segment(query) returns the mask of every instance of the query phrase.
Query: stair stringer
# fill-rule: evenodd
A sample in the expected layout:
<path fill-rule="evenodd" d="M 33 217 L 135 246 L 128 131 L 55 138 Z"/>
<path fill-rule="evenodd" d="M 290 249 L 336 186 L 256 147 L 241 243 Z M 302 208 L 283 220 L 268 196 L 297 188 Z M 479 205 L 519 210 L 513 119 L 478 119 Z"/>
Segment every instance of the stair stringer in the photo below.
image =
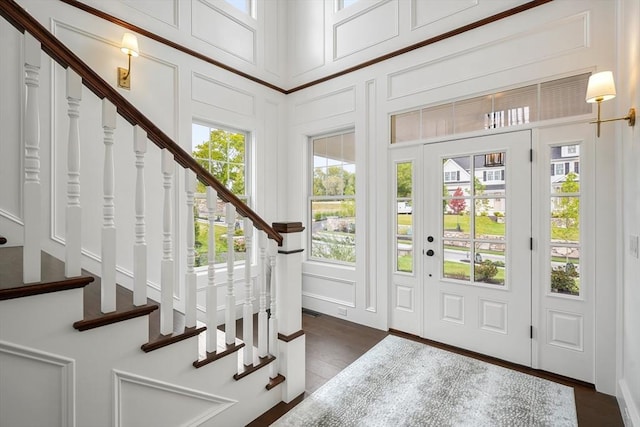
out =
<path fill-rule="evenodd" d="M 139 346 L 147 341 L 148 325 L 146 316 L 81 332 L 72 328 L 73 321 L 82 319 L 82 290 L 77 289 L 4 301 L 0 301 L 0 340 L 4 346 L 25 348 L 27 352 L 49 354 L 51 358 L 72 361 L 74 375 L 69 375 L 75 394 L 67 407 L 58 409 L 65 412 L 74 407 L 75 425 L 112 426 L 118 417 L 118 403 L 115 398 L 115 378 L 118 371 L 128 376 L 142 378 L 148 383 L 165 384 L 167 389 L 181 389 L 189 392 L 176 394 L 176 406 L 187 394 L 217 396 L 220 401 L 233 402 L 217 413 L 214 406 L 219 404 L 213 400 L 211 410 L 205 410 L 198 420 L 199 425 L 245 425 L 281 401 L 281 389 L 267 391 L 265 387 L 269 380 L 269 368 L 261 369 L 237 382 L 232 378 L 237 369 L 239 353 L 234 353 L 198 369 L 191 364 L 197 356 L 198 338 L 190 338 L 148 353 L 142 351 Z M 29 402 L 29 405 L 60 405 L 61 396 L 49 396 L 51 402 Z M 163 426 L 160 411 L 156 414 L 147 414 L 152 425 Z M 5 419 L 11 420 L 12 411 L 24 411 L 25 407 L 3 408 Z M 1 392 L 11 392 L 11 385 Z M 19 412 L 12 415 L 20 417 Z"/>

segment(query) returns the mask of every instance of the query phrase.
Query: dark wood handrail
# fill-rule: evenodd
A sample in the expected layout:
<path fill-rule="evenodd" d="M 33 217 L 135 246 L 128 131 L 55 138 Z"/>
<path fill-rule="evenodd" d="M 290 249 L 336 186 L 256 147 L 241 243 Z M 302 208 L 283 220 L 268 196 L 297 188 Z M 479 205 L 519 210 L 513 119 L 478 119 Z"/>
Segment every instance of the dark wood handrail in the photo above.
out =
<path fill-rule="evenodd" d="M 199 164 L 194 158 L 163 132 L 149 119 L 103 79 L 50 32 L 13 0 L 0 0 L 0 14 L 20 32 L 28 32 L 41 43 L 42 50 L 65 69 L 69 67 L 82 77 L 83 84 L 101 99 L 106 98 L 116 106 L 118 113 L 132 125 L 138 125 L 147 132 L 148 139 L 160 148 L 169 150 L 173 155 L 176 162 L 184 168 L 191 169 L 202 183 L 215 189 L 222 200 L 235 206 L 238 213 L 242 216 L 250 219 L 255 227 L 266 232 L 269 237 L 281 245 L 283 239 L 281 235 L 270 226 L 257 214 Z"/>

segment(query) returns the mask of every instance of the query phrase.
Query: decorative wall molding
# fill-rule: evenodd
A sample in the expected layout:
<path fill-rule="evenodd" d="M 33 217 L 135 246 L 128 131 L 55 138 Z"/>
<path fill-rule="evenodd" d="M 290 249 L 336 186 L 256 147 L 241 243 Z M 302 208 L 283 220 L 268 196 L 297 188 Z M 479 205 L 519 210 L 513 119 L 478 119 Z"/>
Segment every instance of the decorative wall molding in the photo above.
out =
<path fill-rule="evenodd" d="M 376 175 L 373 170 L 377 168 L 377 156 L 378 150 L 371 147 L 367 146 L 366 157 L 365 181 L 367 186 L 366 193 L 370 205 L 366 207 L 367 215 L 365 219 L 365 224 L 367 244 L 365 246 L 366 277 L 365 278 L 365 310 L 373 313 L 377 312 L 377 299 L 378 275 L 376 258 L 378 253 L 371 248 L 376 248 L 378 244 L 377 239 L 377 226 L 378 222 L 376 206 L 378 189 L 376 185 L 373 185 L 376 179 Z M 365 141 L 375 141 L 377 133 L 377 94 L 376 79 L 365 82 Z"/>
<path fill-rule="evenodd" d="M 170 423 L 181 417 L 180 425 L 187 426 L 197 426 L 212 419 L 238 402 L 233 400 L 194 389 L 188 388 L 122 371 L 113 370 L 114 395 L 114 427 L 126 427 L 133 424 L 127 424 L 127 416 L 136 416 L 128 411 L 125 405 L 134 406 L 141 411 L 140 417 L 147 419 L 152 412 L 157 419 L 163 419 Z M 148 402 L 144 401 L 139 394 L 134 403 L 131 399 L 125 398 L 130 389 L 136 389 L 137 393 L 147 394 Z M 163 404 L 163 395 L 170 396 L 171 404 Z M 176 397 L 182 398 L 182 405 L 175 405 Z M 179 408 L 183 408 L 183 414 L 177 414 Z M 151 411 L 145 411 L 145 404 Z"/>
<path fill-rule="evenodd" d="M 479 5 L 479 0 L 458 0 L 454 2 L 444 2 L 440 1 L 437 8 L 426 10 L 429 3 L 428 1 L 420 0 L 411 0 L 411 29 L 412 31 L 425 26 L 452 16 L 456 14 Z"/>
<path fill-rule="evenodd" d="M 333 57 L 334 61 L 362 51 L 366 49 L 398 36 L 400 35 L 399 24 L 399 9 L 398 0 L 387 0 L 375 4 L 357 14 L 355 14 L 344 20 L 334 24 L 333 31 Z M 374 37 L 359 37 L 358 35 L 366 33 L 366 29 L 371 25 L 371 20 L 378 21 L 377 30 Z M 387 28 L 382 24 L 390 24 Z"/>
<path fill-rule="evenodd" d="M 191 35 L 195 38 L 253 65 L 256 63 L 256 53 L 257 37 L 255 28 L 247 25 L 211 3 L 204 0 L 193 1 L 191 9 L 192 13 Z M 234 45 L 241 46 L 250 46 L 248 51 L 233 49 Z M 203 20 L 202 24 L 199 20 Z"/>
<path fill-rule="evenodd" d="M 74 360 L 66 357 L 3 341 L 0 341 L 0 359 L 3 359 L 3 354 L 12 356 L 33 363 L 34 370 L 37 365 L 48 365 L 59 369 L 59 381 L 58 388 L 60 400 L 60 420 L 51 419 L 49 425 L 57 425 L 74 427 L 76 423 L 75 410 L 76 412 L 76 392 L 75 383 L 76 379 L 75 364 Z M 7 369 L 6 373 L 12 370 L 10 361 L 6 360 L 2 362 L 3 370 Z M 0 393 L 10 393 L 10 390 L 2 390 L 6 385 L 0 385 Z M 35 405 L 31 408 L 37 407 L 38 401 L 34 401 L 29 405 Z M 14 389 L 10 384 L 6 384 L 7 387 Z M 22 407 L 17 410 L 24 410 Z M 43 381 L 47 380 L 43 377 Z"/>
<path fill-rule="evenodd" d="M 197 72 L 192 72 L 191 99 L 218 108 L 251 117 L 255 115 L 256 105 L 255 96 L 251 93 L 240 90 L 222 82 Z"/>
<path fill-rule="evenodd" d="M 453 85 L 460 82 L 490 75 L 569 54 L 589 47 L 589 14 L 587 12 L 558 20 L 521 33 L 515 34 L 478 46 L 467 49 L 389 74 L 387 78 L 388 88 L 387 98 L 391 100 Z M 484 65 L 461 70 L 456 74 L 449 71 L 456 68 L 450 64 L 462 56 L 466 61 Z M 517 55 L 525 50 L 528 55 Z M 544 50 L 538 46 L 547 46 Z M 513 60 L 518 57 L 519 61 Z"/>
<path fill-rule="evenodd" d="M 153 7 L 146 10 L 139 6 L 139 2 L 128 0 L 118 0 L 127 6 L 132 8 L 149 17 L 171 26 L 175 28 L 179 28 L 179 4 L 178 0 L 164 0 L 172 3 L 172 16 L 170 20 L 164 19 L 158 14 L 159 9 L 158 4 L 161 2 L 154 2 Z"/>
<path fill-rule="evenodd" d="M 356 105 L 356 98 L 355 87 L 351 86 L 337 91 L 328 93 L 302 102 L 295 105 L 297 119 L 296 124 L 304 123 L 317 120 L 324 118 L 332 117 L 355 111 Z"/>
<path fill-rule="evenodd" d="M 305 297 L 323 301 L 342 306 L 350 307 L 355 309 L 355 303 L 325 296 L 303 291 L 301 296 Z"/>

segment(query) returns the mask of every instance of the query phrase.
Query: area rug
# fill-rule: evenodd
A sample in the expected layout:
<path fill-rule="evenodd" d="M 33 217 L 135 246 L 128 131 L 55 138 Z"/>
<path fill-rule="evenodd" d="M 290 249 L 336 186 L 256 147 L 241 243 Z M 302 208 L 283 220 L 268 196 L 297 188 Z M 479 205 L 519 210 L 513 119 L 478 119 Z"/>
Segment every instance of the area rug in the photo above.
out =
<path fill-rule="evenodd" d="M 388 336 L 272 425 L 279 426 L 392 426 L 577 426 L 576 412 L 573 389 L 550 381 L 504 368 L 395 336 Z"/>

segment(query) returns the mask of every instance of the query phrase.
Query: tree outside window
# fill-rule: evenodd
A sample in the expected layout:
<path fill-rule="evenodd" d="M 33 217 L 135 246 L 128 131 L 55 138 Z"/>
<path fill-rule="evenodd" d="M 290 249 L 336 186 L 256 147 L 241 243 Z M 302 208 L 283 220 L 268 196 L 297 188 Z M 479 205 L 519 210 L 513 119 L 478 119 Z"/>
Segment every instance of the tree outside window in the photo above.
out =
<path fill-rule="evenodd" d="M 192 155 L 198 163 L 245 203 L 249 202 L 246 185 L 247 169 L 247 133 L 194 123 L 192 127 Z M 194 211 L 196 240 L 195 245 L 196 254 L 195 267 L 207 265 L 209 246 L 208 239 L 209 229 L 208 214 L 206 204 L 206 187 L 198 181 L 196 191 Z M 228 249 L 226 236 L 227 230 L 224 203 L 218 199 L 216 206 L 214 218 L 216 264 L 226 262 Z M 243 222 L 235 218 L 235 231 L 234 244 L 235 260 L 243 260 L 245 250 L 242 226 Z"/>

